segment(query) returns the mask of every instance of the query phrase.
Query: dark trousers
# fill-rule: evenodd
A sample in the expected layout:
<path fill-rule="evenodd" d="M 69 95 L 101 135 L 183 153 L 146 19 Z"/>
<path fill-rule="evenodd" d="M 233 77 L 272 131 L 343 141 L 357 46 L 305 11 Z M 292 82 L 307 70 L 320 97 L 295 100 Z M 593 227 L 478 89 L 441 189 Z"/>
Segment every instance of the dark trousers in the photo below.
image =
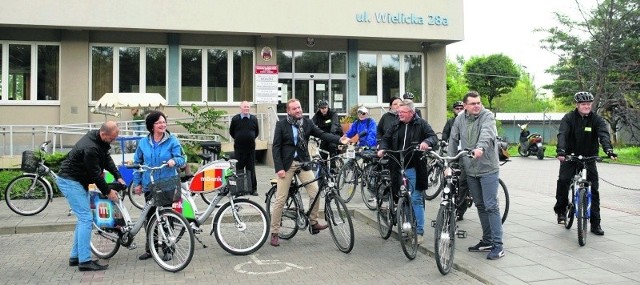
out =
<path fill-rule="evenodd" d="M 468 204 L 467 199 L 466 199 L 468 195 L 470 196 L 469 190 L 467 182 L 467 178 L 466 173 L 464 167 L 461 167 L 461 173 L 458 179 L 459 187 L 458 192 L 465 195 L 460 195 L 459 199 L 464 199 L 464 202 L 460 205 L 458 207 L 457 212 L 457 216 L 459 217 L 463 217 L 466 211 L 469 207 Z"/>
<path fill-rule="evenodd" d="M 569 193 L 570 184 L 573 177 L 577 171 L 581 170 L 582 164 L 574 162 L 564 162 L 560 164 L 559 177 L 557 181 L 556 198 L 556 203 L 553 210 L 557 213 L 562 213 L 566 212 L 567 206 L 570 198 Z M 601 218 L 600 214 L 599 188 L 599 181 L 597 169 L 595 162 L 586 163 L 587 169 L 587 180 L 591 182 L 591 189 L 592 193 L 591 204 L 591 216 L 590 221 L 592 225 L 599 225 Z"/>
<path fill-rule="evenodd" d="M 250 171 L 251 176 L 252 190 L 255 193 L 257 190 L 257 183 L 255 169 L 255 164 L 256 160 L 255 155 L 255 147 L 247 149 L 245 148 L 234 148 L 234 153 L 235 157 L 238 161 L 236 165 L 236 170 L 243 170 Z"/>

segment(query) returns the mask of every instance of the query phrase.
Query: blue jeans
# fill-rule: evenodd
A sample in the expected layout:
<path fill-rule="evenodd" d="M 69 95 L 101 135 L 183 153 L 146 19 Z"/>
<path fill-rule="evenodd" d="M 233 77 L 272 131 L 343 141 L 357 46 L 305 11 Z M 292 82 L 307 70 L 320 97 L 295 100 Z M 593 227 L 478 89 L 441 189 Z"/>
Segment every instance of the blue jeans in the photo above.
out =
<path fill-rule="evenodd" d="M 57 183 L 59 188 L 66 198 L 71 209 L 77 218 L 77 222 L 74 233 L 73 243 L 70 255 L 71 258 L 78 258 L 79 262 L 84 262 L 91 261 L 91 252 L 90 245 L 93 219 L 90 207 L 89 194 L 79 182 L 61 177 L 57 177 Z"/>
<path fill-rule="evenodd" d="M 409 181 L 409 189 L 411 196 L 412 206 L 416 219 L 416 230 L 417 234 L 422 235 L 424 234 L 424 224 L 425 220 L 424 216 L 425 208 L 423 193 L 424 192 L 416 189 L 416 172 L 415 168 L 406 169 L 405 174 Z"/>
<path fill-rule="evenodd" d="M 482 240 L 496 246 L 502 247 L 502 237 L 503 233 L 502 226 L 501 217 L 499 209 L 498 198 L 499 172 L 486 175 L 479 177 L 475 177 L 467 175 L 467 183 L 474 202 L 477 208 L 482 230 Z"/>

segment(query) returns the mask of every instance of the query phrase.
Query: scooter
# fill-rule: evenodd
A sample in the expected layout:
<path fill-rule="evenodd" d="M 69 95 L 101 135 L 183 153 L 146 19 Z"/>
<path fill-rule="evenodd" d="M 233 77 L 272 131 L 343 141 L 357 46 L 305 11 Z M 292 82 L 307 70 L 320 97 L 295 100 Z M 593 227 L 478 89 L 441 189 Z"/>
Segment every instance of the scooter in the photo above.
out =
<path fill-rule="evenodd" d="M 543 139 L 541 135 L 537 133 L 530 134 L 528 130 L 528 124 L 518 125 L 521 129 L 520 136 L 520 143 L 518 147 L 518 153 L 523 157 L 527 157 L 531 155 L 536 155 L 538 159 L 543 160 L 544 156 L 545 147 L 543 145 Z"/>

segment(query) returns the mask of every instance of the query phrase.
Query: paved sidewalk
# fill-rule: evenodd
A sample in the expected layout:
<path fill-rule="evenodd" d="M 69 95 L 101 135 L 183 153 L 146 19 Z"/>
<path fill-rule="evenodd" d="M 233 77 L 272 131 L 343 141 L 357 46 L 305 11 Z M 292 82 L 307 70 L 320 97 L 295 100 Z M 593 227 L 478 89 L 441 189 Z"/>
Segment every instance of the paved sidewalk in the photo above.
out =
<path fill-rule="evenodd" d="M 501 169 L 501 177 L 507 184 L 511 200 L 509 215 L 504 227 L 505 258 L 495 261 L 486 260 L 486 253 L 471 253 L 465 249 L 478 242 L 481 235 L 477 212 L 472 209 L 468 210 L 463 221 L 457 225 L 468 232 L 467 239 L 456 239 L 455 273 L 437 280 L 455 283 L 465 279 L 458 274 L 463 273 L 484 283 L 501 284 L 640 284 L 640 267 L 634 262 L 640 258 L 640 210 L 637 204 L 640 199 L 640 191 L 625 190 L 600 182 L 604 236 L 588 235 L 587 244 L 583 247 L 578 246 L 576 226 L 569 230 L 555 223 L 552 207 L 555 201 L 555 182 L 557 178 L 558 162 L 551 159 L 515 158 Z M 41 214 L 29 217 L 19 216 L 9 210 L 4 203 L 0 207 L 0 241 L 11 239 L 12 234 L 72 231 L 76 217 L 67 216 L 67 204 L 65 198 L 56 198 Z M 357 222 L 355 250 L 376 251 L 376 244 L 383 240 L 377 235 L 375 213 L 366 209 L 358 193 L 347 206 L 355 211 L 355 218 Z M 636 187 L 634 181 L 640 167 L 599 164 L 600 176 L 621 186 Z M 409 263 L 429 258 L 428 268 L 421 268 L 431 273 L 438 273 L 433 262 L 433 234 L 428 222 L 435 218 L 439 200 L 427 202 L 425 243 L 421 247 L 422 254 Z M 273 168 L 266 166 L 257 166 L 259 197 L 250 197 L 260 203 L 264 203 L 264 194 L 270 187 L 268 181 L 273 175 Z M 63 243 L 51 246 L 63 256 L 70 246 Z M 267 244 L 258 253 L 271 253 L 273 248 Z M 401 246 L 395 241 L 388 240 L 385 245 L 391 244 L 399 250 Z M 210 246 L 217 247 L 214 241 L 207 237 Z M 363 230 L 361 225 L 369 225 L 372 229 Z M 277 280 L 270 280 L 260 282 L 273 283 Z M 238 283 L 231 280 L 222 283 Z M 402 274 L 396 279 L 401 282 Z M 349 258 L 350 262 L 360 262 Z"/>

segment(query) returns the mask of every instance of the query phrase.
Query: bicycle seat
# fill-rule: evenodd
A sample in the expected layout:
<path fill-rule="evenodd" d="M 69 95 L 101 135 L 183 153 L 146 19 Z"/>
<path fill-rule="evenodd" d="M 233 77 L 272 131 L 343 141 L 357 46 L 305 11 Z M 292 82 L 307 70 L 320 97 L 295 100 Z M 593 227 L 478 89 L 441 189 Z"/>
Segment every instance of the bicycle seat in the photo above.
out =
<path fill-rule="evenodd" d="M 365 162 L 371 162 L 375 161 L 379 159 L 376 152 L 367 150 L 360 153 L 356 153 L 356 155 L 362 157 Z"/>

